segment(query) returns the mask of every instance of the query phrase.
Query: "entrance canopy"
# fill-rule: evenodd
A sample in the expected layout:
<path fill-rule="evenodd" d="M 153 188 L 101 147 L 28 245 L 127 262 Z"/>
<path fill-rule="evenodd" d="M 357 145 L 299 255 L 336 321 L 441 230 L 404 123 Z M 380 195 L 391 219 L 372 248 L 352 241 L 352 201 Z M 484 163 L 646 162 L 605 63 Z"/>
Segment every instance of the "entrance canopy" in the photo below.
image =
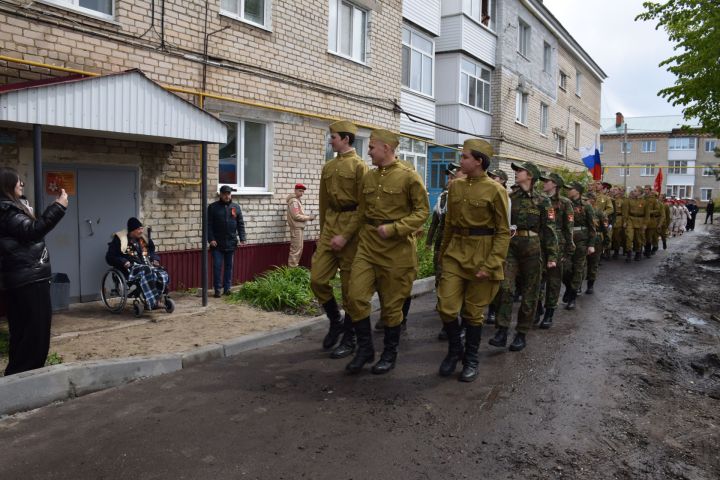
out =
<path fill-rule="evenodd" d="M 165 89 L 145 76 L 140 70 L 135 69 L 124 72 L 95 77 L 70 76 L 60 78 L 0 86 L 0 126 L 15 128 L 28 128 L 33 125 L 41 125 L 44 131 L 77 135 L 172 144 L 181 143 L 225 143 L 227 139 L 227 129 L 224 123 L 212 115 Z"/>

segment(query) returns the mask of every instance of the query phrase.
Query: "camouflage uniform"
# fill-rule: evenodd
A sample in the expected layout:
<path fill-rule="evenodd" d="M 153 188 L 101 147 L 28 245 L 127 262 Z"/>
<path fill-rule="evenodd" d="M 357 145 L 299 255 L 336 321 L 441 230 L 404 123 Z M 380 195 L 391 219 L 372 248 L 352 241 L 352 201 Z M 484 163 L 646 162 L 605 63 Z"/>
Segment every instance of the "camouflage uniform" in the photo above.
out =
<path fill-rule="evenodd" d="M 546 309 L 553 309 L 557 307 L 562 283 L 563 271 L 568 268 L 570 262 L 575 249 L 575 245 L 573 239 L 574 215 L 572 202 L 566 197 L 559 194 L 560 189 L 564 186 L 563 180 L 556 174 L 551 174 L 548 179 L 553 181 L 557 186 L 556 194 L 551 199 L 552 205 L 555 211 L 555 224 L 558 240 L 558 247 L 560 259 L 556 268 L 550 269 L 545 268 L 546 287 L 544 304 Z"/>
<path fill-rule="evenodd" d="M 613 252 L 614 250 L 613 258 L 618 258 L 620 248 L 624 248 L 625 242 L 625 232 L 623 224 L 623 216 L 622 212 L 624 203 L 626 199 L 623 193 L 619 193 L 614 199 L 614 206 L 615 216 L 611 233 L 612 240 L 611 241 Z"/>
<path fill-rule="evenodd" d="M 587 248 L 591 246 L 589 242 L 596 238 L 596 233 L 594 223 L 594 214 L 591 205 L 582 199 L 582 197 L 572 200 L 574 212 L 574 217 L 573 238 L 576 248 L 572 260 L 572 264 L 563 277 L 566 288 L 566 294 L 564 298 L 568 301 L 566 309 L 573 309 L 575 299 L 577 295 L 577 290 L 581 287 L 587 263 Z M 569 188 L 574 189 L 580 194 L 584 191 L 584 187 L 576 182 L 569 184 Z"/>
<path fill-rule="evenodd" d="M 535 315 L 543 269 L 543 261 L 558 263 L 558 240 L 555 226 L 556 214 L 549 197 L 531 190 L 527 192 L 521 189 L 511 194 L 511 224 L 516 227 L 514 235 L 511 239 L 505 267 L 505 277 L 501 286 L 501 303 L 497 315 L 496 322 L 499 331 L 490 343 L 495 346 L 504 346 L 512 314 L 513 295 L 517 278 L 523 278 L 520 287 L 522 299 L 516 327 L 518 335 L 513 344 L 520 338 L 524 348 L 524 336 L 531 328 Z M 537 181 L 541 176 L 539 169 L 532 163 L 526 162 L 520 165 L 512 164 L 514 170 L 527 170 Z"/>
<path fill-rule="evenodd" d="M 587 288 L 586 293 L 593 293 L 594 284 L 596 280 L 603 246 L 608 235 L 608 229 L 609 223 L 605 212 L 599 208 L 595 209 L 593 204 L 594 212 L 594 225 L 596 232 L 595 239 L 588 242 L 588 246 L 592 246 L 596 249 L 594 253 L 588 255 L 587 266 Z"/>

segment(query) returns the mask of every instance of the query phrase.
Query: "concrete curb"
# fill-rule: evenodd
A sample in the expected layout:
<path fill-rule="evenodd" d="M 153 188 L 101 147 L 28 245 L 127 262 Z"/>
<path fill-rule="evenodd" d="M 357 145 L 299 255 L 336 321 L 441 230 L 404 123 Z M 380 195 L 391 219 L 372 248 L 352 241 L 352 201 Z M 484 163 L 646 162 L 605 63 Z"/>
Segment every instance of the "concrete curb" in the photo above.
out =
<path fill-rule="evenodd" d="M 0 378 L 0 416 L 8 415 L 44 406 L 56 401 L 60 401 L 128 383 L 139 379 L 148 378 L 173 372 L 205 362 L 233 356 L 241 353 L 286 341 L 308 333 L 313 330 L 324 327 L 327 320 L 324 314 L 286 328 L 274 331 L 253 333 L 217 344 L 211 344 L 192 350 L 178 353 L 143 357 L 133 357 L 62 364 Z M 413 297 L 434 291 L 434 276 L 414 281 L 412 292 Z M 372 300 L 373 310 L 377 310 L 380 305 L 376 294 Z"/>

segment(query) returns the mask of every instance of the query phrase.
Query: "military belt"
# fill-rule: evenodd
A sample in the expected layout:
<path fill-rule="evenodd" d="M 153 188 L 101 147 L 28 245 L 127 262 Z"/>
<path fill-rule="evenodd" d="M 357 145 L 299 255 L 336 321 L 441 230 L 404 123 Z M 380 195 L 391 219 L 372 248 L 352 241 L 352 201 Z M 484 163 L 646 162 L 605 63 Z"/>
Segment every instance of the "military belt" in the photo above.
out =
<path fill-rule="evenodd" d="M 631 213 L 630 217 L 633 218 L 645 218 L 645 216 L 643 215 L 632 215 Z"/>
<path fill-rule="evenodd" d="M 491 236 L 495 234 L 495 229 L 487 228 L 470 228 L 452 227 L 452 232 L 459 235 L 466 236 Z"/>
<path fill-rule="evenodd" d="M 397 220 L 381 219 L 376 219 L 366 218 L 365 221 L 366 224 L 377 227 L 377 226 L 394 223 Z"/>
<path fill-rule="evenodd" d="M 577 226 L 579 227 L 573 227 L 573 231 L 577 232 L 578 231 L 583 231 L 587 230 L 587 227 L 581 226 Z"/>
<path fill-rule="evenodd" d="M 349 205 L 348 205 L 336 208 L 334 207 L 329 207 L 333 210 L 339 212 L 352 212 L 357 210 L 358 206 L 357 204 L 351 204 Z"/>
<path fill-rule="evenodd" d="M 520 229 L 515 231 L 515 236 L 528 237 L 535 237 L 539 236 L 537 232 L 530 230 L 524 229 Z"/>
<path fill-rule="evenodd" d="M 652 217 L 658 218 L 662 215 L 658 213 L 659 214 L 651 214 Z"/>

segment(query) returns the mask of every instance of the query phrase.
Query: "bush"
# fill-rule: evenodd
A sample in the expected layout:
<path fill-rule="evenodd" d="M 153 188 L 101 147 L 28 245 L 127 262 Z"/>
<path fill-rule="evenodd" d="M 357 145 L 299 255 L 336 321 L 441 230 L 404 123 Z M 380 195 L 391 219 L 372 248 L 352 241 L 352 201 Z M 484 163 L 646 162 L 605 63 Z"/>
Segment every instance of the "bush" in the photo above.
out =
<path fill-rule="evenodd" d="M 48 366 L 60 364 L 62 364 L 64 360 L 62 356 L 56 352 L 52 352 L 47 357 L 45 365 Z"/>
<path fill-rule="evenodd" d="M 9 350 L 9 334 L 6 329 L 2 328 L 0 331 L 0 357 L 7 357 Z"/>
<path fill-rule="evenodd" d="M 433 261 L 433 248 L 425 248 L 425 238 L 420 236 L 417 240 L 417 255 L 419 268 L 417 278 L 420 279 L 430 277 L 435 275 L 435 271 Z"/>
<path fill-rule="evenodd" d="M 310 271 L 302 267 L 291 267 L 283 266 L 262 275 L 255 280 L 243 284 L 239 290 L 230 295 L 229 301 L 234 302 L 242 301 L 267 311 L 279 311 L 296 314 L 306 314 L 315 312 L 314 297 L 310 288 Z"/>

